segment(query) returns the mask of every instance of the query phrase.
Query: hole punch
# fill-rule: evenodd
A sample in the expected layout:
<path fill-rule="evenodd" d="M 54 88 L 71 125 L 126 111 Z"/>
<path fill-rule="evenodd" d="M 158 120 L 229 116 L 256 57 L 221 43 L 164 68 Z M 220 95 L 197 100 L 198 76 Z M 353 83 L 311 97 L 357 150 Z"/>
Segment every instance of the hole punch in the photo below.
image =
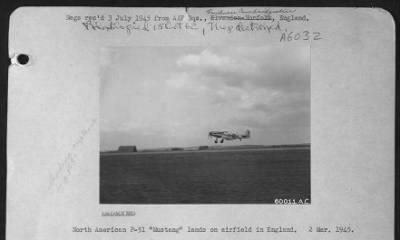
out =
<path fill-rule="evenodd" d="M 18 54 L 17 59 L 18 64 L 23 65 L 25 65 L 29 63 L 29 56 L 25 54 Z"/>

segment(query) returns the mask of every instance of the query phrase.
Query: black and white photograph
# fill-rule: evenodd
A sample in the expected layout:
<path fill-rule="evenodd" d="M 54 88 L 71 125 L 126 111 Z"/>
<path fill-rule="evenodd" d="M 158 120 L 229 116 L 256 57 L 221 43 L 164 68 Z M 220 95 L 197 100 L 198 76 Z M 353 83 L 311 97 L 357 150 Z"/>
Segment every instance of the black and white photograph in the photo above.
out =
<path fill-rule="evenodd" d="M 301 45 L 289 46 L 279 45 L 231 45 L 227 44 L 207 47 L 176 46 L 166 47 L 110 47 L 101 49 L 100 86 L 100 204 L 275 204 L 280 201 L 311 204 L 311 179 L 310 64 L 310 47 Z"/>
<path fill-rule="evenodd" d="M 7 147 L 6 238 L 10 240 L 23 239 L 91 240 L 96 239 L 140 240 L 205 239 L 262 240 L 274 237 L 284 239 L 333 239 L 394 240 L 396 208 L 395 199 L 396 127 L 396 39 L 395 22 L 390 12 L 378 7 L 322 7 L 224 6 L 218 3 L 218 7 L 190 7 L 97 7 L 85 6 L 45 7 L 23 7 L 14 10 L 9 18 L 8 47 Z"/>

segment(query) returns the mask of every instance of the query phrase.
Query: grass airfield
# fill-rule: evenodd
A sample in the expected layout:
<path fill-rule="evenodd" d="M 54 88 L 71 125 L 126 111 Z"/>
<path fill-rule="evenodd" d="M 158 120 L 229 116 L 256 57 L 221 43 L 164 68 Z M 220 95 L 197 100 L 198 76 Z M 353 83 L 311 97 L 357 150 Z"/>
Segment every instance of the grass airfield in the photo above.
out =
<path fill-rule="evenodd" d="M 310 146 L 306 144 L 296 145 L 262 146 L 258 145 L 227 147 L 213 147 L 203 150 L 195 148 L 180 149 L 176 151 L 168 149 L 158 149 L 135 152 L 104 152 L 100 154 L 100 203 L 105 204 L 204 204 L 225 203 L 229 204 L 250 203 L 274 204 L 275 199 L 288 199 L 298 201 L 308 199 L 309 204 L 311 195 L 310 168 Z"/>

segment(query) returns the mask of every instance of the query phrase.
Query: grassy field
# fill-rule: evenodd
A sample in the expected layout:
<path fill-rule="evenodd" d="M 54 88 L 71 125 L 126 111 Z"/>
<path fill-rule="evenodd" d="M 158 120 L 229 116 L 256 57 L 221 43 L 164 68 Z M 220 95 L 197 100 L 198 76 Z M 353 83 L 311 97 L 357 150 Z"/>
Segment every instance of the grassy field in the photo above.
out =
<path fill-rule="evenodd" d="M 273 203 L 276 198 L 302 200 L 306 198 L 310 199 L 310 149 L 285 149 L 273 150 L 257 149 L 255 150 L 218 151 L 203 151 L 141 154 L 111 155 L 102 155 L 100 161 L 100 203 L 109 204 L 180 203 Z"/>

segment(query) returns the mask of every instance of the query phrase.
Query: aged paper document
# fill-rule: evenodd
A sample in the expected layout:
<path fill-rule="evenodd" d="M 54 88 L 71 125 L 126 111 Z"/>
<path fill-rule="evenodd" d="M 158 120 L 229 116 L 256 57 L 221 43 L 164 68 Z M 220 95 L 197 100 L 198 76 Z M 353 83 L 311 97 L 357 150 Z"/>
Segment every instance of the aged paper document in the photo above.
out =
<path fill-rule="evenodd" d="M 7 239 L 268 239 L 394 239 L 394 100 L 395 72 L 394 23 L 391 15 L 382 9 L 241 7 L 219 8 L 167 8 L 27 7 L 17 9 L 10 18 L 9 53 L 12 63 L 9 69 L 7 219 Z"/>

